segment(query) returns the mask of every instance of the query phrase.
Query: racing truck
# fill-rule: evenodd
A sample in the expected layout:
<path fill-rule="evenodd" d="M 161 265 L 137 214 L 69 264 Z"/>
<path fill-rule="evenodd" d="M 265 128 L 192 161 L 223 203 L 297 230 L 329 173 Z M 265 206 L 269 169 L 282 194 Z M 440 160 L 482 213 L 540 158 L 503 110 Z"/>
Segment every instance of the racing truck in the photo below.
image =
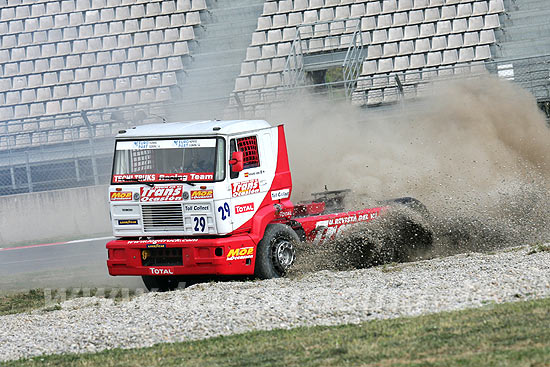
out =
<path fill-rule="evenodd" d="M 115 140 L 114 161 L 109 193 L 111 222 L 115 239 L 107 243 L 109 274 L 113 276 L 141 276 L 147 289 L 164 291 L 177 288 L 180 283 L 191 284 L 198 279 L 232 277 L 255 277 L 263 279 L 283 277 L 296 260 L 296 245 L 302 241 L 318 244 L 333 238 L 340 229 L 353 224 L 372 221 L 385 213 L 387 203 L 359 210 L 345 211 L 343 201 L 346 191 L 326 191 L 316 194 L 312 201 L 296 203 L 291 202 L 292 186 L 284 125 L 272 126 L 264 120 L 238 120 L 228 121 L 212 120 L 207 121 L 164 123 L 144 125 L 120 131 Z M 419 204 L 413 199 L 399 199 L 406 204 Z"/>

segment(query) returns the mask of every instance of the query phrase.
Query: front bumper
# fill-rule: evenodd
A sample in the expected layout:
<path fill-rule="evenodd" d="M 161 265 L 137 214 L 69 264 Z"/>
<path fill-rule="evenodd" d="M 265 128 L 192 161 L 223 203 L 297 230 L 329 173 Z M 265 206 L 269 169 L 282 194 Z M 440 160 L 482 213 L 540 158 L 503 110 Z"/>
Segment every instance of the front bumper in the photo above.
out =
<path fill-rule="evenodd" d="M 119 239 L 108 242 L 106 246 L 108 253 L 107 267 L 110 275 L 133 275 L 137 276 L 150 275 L 173 276 L 214 275 L 253 275 L 256 252 L 256 244 L 248 234 L 217 238 L 187 238 L 144 240 L 125 240 Z M 143 266 L 142 251 L 148 249 L 160 249 L 181 249 L 181 265 L 167 265 Z"/>

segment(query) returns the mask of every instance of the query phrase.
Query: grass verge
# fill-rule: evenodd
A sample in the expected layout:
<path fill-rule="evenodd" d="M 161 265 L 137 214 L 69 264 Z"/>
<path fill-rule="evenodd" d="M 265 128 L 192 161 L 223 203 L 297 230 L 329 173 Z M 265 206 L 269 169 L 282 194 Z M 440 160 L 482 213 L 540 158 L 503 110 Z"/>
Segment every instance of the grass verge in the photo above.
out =
<path fill-rule="evenodd" d="M 6 366 L 225 366 L 434 366 L 550 366 L 550 299 L 496 305 L 490 304 L 482 308 L 434 314 L 420 317 L 373 321 L 357 325 L 348 325 L 332 327 L 320 327 L 254 332 L 226 337 L 219 337 L 198 341 L 156 345 L 150 348 L 128 349 L 115 349 L 92 354 L 72 355 L 54 355 L 6 363 Z"/>
<path fill-rule="evenodd" d="M 60 303 L 65 300 L 83 297 L 95 296 L 105 298 L 111 298 L 117 301 L 122 301 L 130 299 L 136 295 L 136 291 L 132 289 L 104 288 L 78 288 L 66 289 L 63 288 L 59 289 L 37 289 L 21 292 L 12 292 L 0 293 L 0 316 L 10 314 L 21 313 L 43 308 L 45 311 L 60 310 Z"/>

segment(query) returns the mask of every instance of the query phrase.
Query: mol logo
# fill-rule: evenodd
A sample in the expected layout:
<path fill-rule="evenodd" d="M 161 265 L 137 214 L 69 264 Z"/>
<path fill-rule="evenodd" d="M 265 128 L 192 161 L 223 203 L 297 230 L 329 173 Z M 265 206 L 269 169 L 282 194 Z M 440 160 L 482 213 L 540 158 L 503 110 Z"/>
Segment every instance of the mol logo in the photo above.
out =
<path fill-rule="evenodd" d="M 253 258 L 254 254 L 254 247 L 242 247 L 244 248 L 232 249 L 230 250 L 227 255 L 226 260 L 229 261 L 245 259 Z"/>
<path fill-rule="evenodd" d="M 110 192 L 110 200 L 113 201 L 125 201 L 132 200 L 132 192 Z"/>
<path fill-rule="evenodd" d="M 208 199 L 212 199 L 213 197 L 213 190 L 192 190 L 190 196 L 191 200 Z"/>

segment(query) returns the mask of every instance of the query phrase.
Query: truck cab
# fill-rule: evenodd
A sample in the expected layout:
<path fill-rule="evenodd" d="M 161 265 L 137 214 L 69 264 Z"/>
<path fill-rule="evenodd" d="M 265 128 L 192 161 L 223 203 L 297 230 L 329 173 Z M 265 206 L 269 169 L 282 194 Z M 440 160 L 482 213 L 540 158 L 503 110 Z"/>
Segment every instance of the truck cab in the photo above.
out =
<path fill-rule="evenodd" d="M 292 185 L 283 126 L 272 127 L 267 121 L 255 120 L 217 121 L 219 120 L 146 125 L 120 131 L 116 137 L 112 176 L 109 191 L 111 221 L 115 240 L 108 243 L 109 258 L 107 264 L 111 275 L 171 276 L 185 276 L 211 274 L 254 275 L 256 247 L 264 234 L 267 224 L 276 219 L 276 214 L 286 207 L 293 207 L 289 201 Z"/>

